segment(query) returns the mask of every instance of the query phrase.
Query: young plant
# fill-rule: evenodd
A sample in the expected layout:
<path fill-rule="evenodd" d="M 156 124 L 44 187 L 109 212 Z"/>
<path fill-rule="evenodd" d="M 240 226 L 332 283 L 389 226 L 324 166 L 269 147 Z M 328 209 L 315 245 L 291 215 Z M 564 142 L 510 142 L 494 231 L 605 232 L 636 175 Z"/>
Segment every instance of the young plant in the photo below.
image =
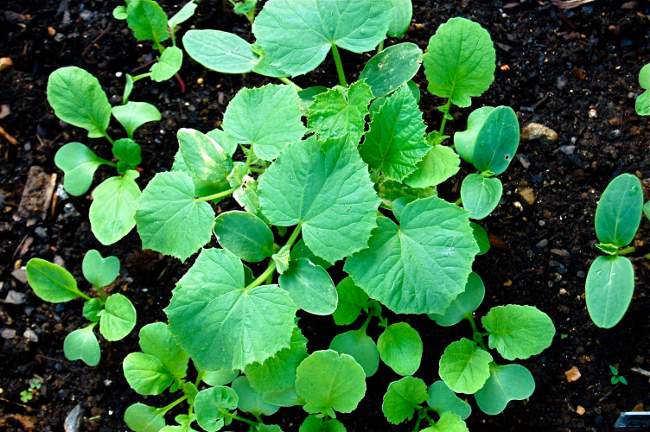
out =
<path fill-rule="evenodd" d="M 619 370 L 614 366 L 612 365 L 608 365 L 610 371 L 611 377 L 610 381 L 612 385 L 616 385 L 620 383 L 621 384 L 626 385 L 628 384 L 627 379 L 623 376 L 619 374 Z"/>
<path fill-rule="evenodd" d="M 239 15 L 245 16 L 248 21 L 253 24 L 257 10 L 258 2 L 257 0 L 228 0 L 233 7 L 233 11 Z"/>
<path fill-rule="evenodd" d="M 107 341 L 118 341 L 127 336 L 135 326 L 137 318 L 136 310 L 128 298 L 120 293 L 109 294 L 107 288 L 111 286 L 119 274 L 120 264 L 118 259 L 112 256 L 103 258 L 97 250 L 90 250 L 85 254 L 82 264 L 82 271 L 85 279 L 92 285 L 94 297 L 79 290 L 75 279 L 67 270 L 60 266 L 39 258 L 31 258 L 26 265 L 27 280 L 34 293 L 42 300 L 53 303 L 63 303 L 80 298 L 84 299 L 83 316 L 90 322 L 87 326 L 69 333 L 64 340 L 64 354 L 68 360 L 81 360 L 89 366 L 96 366 L 100 360 L 100 347 L 93 328 L 99 324 L 99 332 Z"/>
<path fill-rule="evenodd" d="M 38 376 L 34 376 L 29 382 L 29 386 L 27 389 L 20 391 L 20 399 L 22 403 L 27 403 L 31 401 L 42 386 L 44 381 L 42 377 Z"/>
<path fill-rule="evenodd" d="M 137 167 L 141 161 L 141 147 L 134 139 L 135 130 L 146 123 L 160 120 L 161 114 L 155 106 L 145 102 L 130 102 L 112 107 L 98 80 L 88 72 L 78 67 L 63 67 L 53 72 L 49 78 L 47 88 L 47 99 L 56 116 L 62 121 L 87 130 L 88 138 L 105 138 L 112 146 L 113 160 L 102 158 L 87 146 L 79 142 L 67 143 L 58 150 L 54 159 L 56 166 L 64 172 L 64 188 L 70 194 L 76 196 L 85 194 L 92 185 L 95 172 L 101 166 L 108 166 L 114 168 L 118 175 L 106 179 L 93 190 L 89 216 L 93 234 L 103 245 L 109 245 L 118 241 L 129 233 L 135 225 L 134 214 L 141 191 L 135 180 L 140 176 Z M 122 125 L 126 133 L 126 137 L 115 140 L 107 132 L 112 115 Z"/>
<path fill-rule="evenodd" d="M 112 13 L 115 19 L 127 21 L 128 26 L 132 31 L 135 38 L 139 41 L 150 41 L 159 53 L 158 59 L 150 68 L 148 72 L 133 76 L 126 73 L 126 85 L 123 97 L 125 104 L 128 99 L 133 88 L 134 83 L 146 77 L 156 82 L 163 82 L 175 76 L 182 90 L 185 91 L 185 85 L 178 73 L 182 66 L 183 60 L 183 51 L 176 44 L 176 33 L 179 26 L 193 16 L 198 4 L 193 0 L 185 4 L 176 14 L 169 18 L 160 5 L 154 0 L 125 0 L 125 5 L 117 6 Z M 171 45 L 164 45 L 166 41 L 171 41 Z"/>
<path fill-rule="evenodd" d="M 598 202 L 595 218 L 596 233 L 599 243 L 595 246 L 606 255 L 597 257 L 591 264 L 586 281 L 585 294 L 588 312 L 593 322 L 599 327 L 608 329 L 614 327 L 624 316 L 631 302 L 635 287 L 633 262 L 624 255 L 636 252 L 635 247 L 629 245 L 633 241 L 641 222 L 644 209 L 644 201 L 643 188 L 638 178 L 631 174 L 620 174 L 609 183 Z"/>
<path fill-rule="evenodd" d="M 637 97 L 636 102 L 636 111 L 639 115 L 646 116 L 650 116 L 650 64 L 646 64 L 640 71 L 639 76 L 639 83 L 644 92 Z"/>

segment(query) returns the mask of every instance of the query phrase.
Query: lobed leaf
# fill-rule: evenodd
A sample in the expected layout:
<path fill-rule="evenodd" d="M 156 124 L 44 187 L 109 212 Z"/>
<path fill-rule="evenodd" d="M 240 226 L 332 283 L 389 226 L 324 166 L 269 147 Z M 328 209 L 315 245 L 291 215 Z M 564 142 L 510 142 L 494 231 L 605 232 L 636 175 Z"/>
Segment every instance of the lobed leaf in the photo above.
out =
<path fill-rule="evenodd" d="M 52 303 L 61 303 L 69 301 L 81 296 L 81 292 L 78 290 L 76 281 L 72 275 L 64 268 L 58 265 L 39 258 L 31 258 L 26 265 L 26 274 L 28 283 L 36 295 L 43 300 Z"/>
<path fill-rule="evenodd" d="M 329 346 L 330 349 L 342 354 L 347 354 L 353 357 L 356 361 L 364 370 L 366 377 L 371 377 L 377 372 L 379 365 L 379 354 L 377 346 L 374 341 L 370 337 L 366 335 L 365 330 L 352 330 L 337 335 L 334 337 Z"/>
<path fill-rule="evenodd" d="M 423 52 L 416 44 L 409 42 L 404 42 L 389 47 L 381 51 L 371 58 L 367 63 L 359 76 L 359 80 L 365 80 L 372 90 L 372 94 L 376 97 L 381 97 L 386 96 L 399 88 L 404 84 L 410 81 L 418 72 L 422 63 L 423 56 Z M 410 6 L 411 0 L 391 0 L 393 3 L 406 1 Z"/>
<path fill-rule="evenodd" d="M 136 212 L 141 192 L 139 187 L 135 181 L 139 176 L 139 171 L 130 170 L 121 176 L 111 177 L 103 181 L 92 193 L 93 197 L 89 212 L 89 218 L 93 235 L 104 245 L 109 245 L 115 243 L 127 235 L 136 224 Z"/>
<path fill-rule="evenodd" d="M 412 419 L 419 405 L 427 400 L 427 391 L 426 384 L 421 379 L 408 376 L 389 384 L 387 391 L 383 398 L 382 411 L 389 423 L 396 425 Z"/>
<path fill-rule="evenodd" d="M 474 272 L 470 274 L 464 291 L 455 298 L 443 314 L 430 314 L 429 317 L 435 321 L 438 325 L 445 327 L 450 327 L 462 321 L 467 316 L 474 312 L 482 302 L 485 295 L 485 287 L 483 282 L 479 275 Z"/>
<path fill-rule="evenodd" d="M 87 281 L 96 287 L 104 287 L 109 285 L 116 279 L 119 274 L 120 267 L 120 263 L 118 258 L 114 256 L 103 258 L 99 252 L 93 249 L 86 252 L 82 262 L 82 272 Z"/>
<path fill-rule="evenodd" d="M 64 340 L 63 348 L 65 357 L 70 361 L 81 360 L 89 366 L 97 366 L 99 363 L 101 355 L 99 343 L 93 331 L 94 323 L 85 327 L 75 330 L 67 335 Z"/>
<path fill-rule="evenodd" d="M 63 145 L 57 152 L 54 159 L 55 165 L 64 172 L 64 187 L 67 192 L 75 197 L 86 193 L 92 183 L 95 171 L 102 165 L 110 163 L 108 161 L 98 156 L 90 149 L 82 143 L 74 142 Z"/>
<path fill-rule="evenodd" d="M 490 377 L 483 388 L 475 394 L 476 403 L 482 411 L 489 415 L 496 415 L 502 413 L 509 402 L 513 400 L 523 400 L 529 398 L 535 390 L 535 381 L 530 371 L 523 366 L 516 364 L 509 364 L 501 366 L 492 366 L 490 373 Z"/>
<path fill-rule="evenodd" d="M 633 264 L 628 258 L 620 256 L 601 256 L 596 258 L 590 267 L 586 281 L 585 297 L 588 311 L 592 320 L 598 327 L 608 329 L 614 327 L 624 316 L 631 302 L 635 285 Z"/>
<path fill-rule="evenodd" d="M 306 259 L 299 259 L 297 260 L 291 260 L 288 270 L 281 274 L 279 278 L 279 284 L 281 288 L 288 292 L 295 304 L 301 309 L 309 313 L 316 315 L 332 315 L 336 309 L 338 301 L 338 296 L 335 285 L 326 270 Z"/>
<path fill-rule="evenodd" d="M 478 347 L 477 343 L 465 338 L 459 340 L 448 345 L 445 349 L 439 363 L 439 375 L 448 387 L 454 392 L 459 393 L 473 394 L 482 388 L 490 376 L 490 365 L 493 359 L 490 353 Z"/>
<path fill-rule="evenodd" d="M 232 388 L 221 386 L 216 386 L 200 391 L 196 396 L 194 402 L 197 423 L 207 432 L 214 432 L 221 429 L 224 425 L 224 415 L 229 412 L 234 410 L 238 407 L 239 399 L 237 393 Z"/>
<path fill-rule="evenodd" d="M 446 413 L 442 413 L 439 419 L 436 423 L 431 426 L 424 429 L 420 432 L 470 432 L 466 425 L 464 421 L 460 417 L 453 413 L 449 412 L 444 412 Z"/>
<path fill-rule="evenodd" d="M 187 370 L 189 359 L 189 355 L 178 345 L 169 329 L 167 324 L 159 322 L 155 322 L 142 327 L 139 333 L 139 343 L 140 347 L 145 354 L 152 355 L 159 359 L 169 374 L 176 378 L 181 379 L 185 377 Z"/>
<path fill-rule="evenodd" d="M 501 181 L 495 177 L 488 177 L 478 174 L 469 174 L 463 181 L 461 185 L 461 197 L 463 206 L 469 213 L 471 218 L 477 220 L 485 219 L 498 205 L 501 199 L 503 191 L 503 187 Z"/>
<path fill-rule="evenodd" d="M 112 149 L 113 156 L 118 160 L 117 166 L 118 172 L 123 173 L 127 172 L 129 170 L 135 170 L 141 161 L 141 148 L 132 138 L 124 138 L 116 140 L 113 144 Z"/>
<path fill-rule="evenodd" d="M 251 213 L 239 211 L 230 211 L 222 213 L 216 218 L 214 228 L 215 234 L 221 246 L 245 261 L 252 262 L 259 262 L 269 257 L 273 254 L 274 237 L 270 228 L 258 217 Z"/>
<path fill-rule="evenodd" d="M 412 375 L 419 369 L 422 357 L 423 349 L 423 344 L 419 334 L 415 329 L 405 322 L 401 322 L 388 326 L 382 333 L 378 339 L 377 345 L 381 359 L 385 363 L 398 374 L 403 376 Z"/>
<path fill-rule="evenodd" d="M 639 227 L 643 209 L 643 189 L 638 177 L 626 173 L 618 176 L 610 182 L 599 200 L 596 211 L 595 220 L 596 233 L 600 243 L 611 244 L 621 248 L 628 245 L 634 238 Z"/>
<path fill-rule="evenodd" d="M 299 429 L 299 432 L 346 432 L 346 428 L 342 423 L 335 419 L 328 419 L 319 417 L 315 415 L 310 415 L 304 420 Z"/>
<path fill-rule="evenodd" d="M 160 121 L 161 117 L 160 111 L 152 104 L 145 102 L 136 102 L 130 101 L 123 105 L 116 106 L 112 108 L 112 114 L 124 128 L 130 138 L 132 137 L 135 131 L 141 126 L 149 122 Z"/>

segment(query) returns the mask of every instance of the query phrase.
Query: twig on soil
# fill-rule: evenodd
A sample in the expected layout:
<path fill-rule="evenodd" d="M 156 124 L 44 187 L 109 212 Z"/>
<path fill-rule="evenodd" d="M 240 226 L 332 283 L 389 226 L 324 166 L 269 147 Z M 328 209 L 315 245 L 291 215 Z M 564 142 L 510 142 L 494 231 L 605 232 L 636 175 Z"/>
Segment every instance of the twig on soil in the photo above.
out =
<path fill-rule="evenodd" d="M 92 46 L 94 45 L 105 35 L 112 29 L 112 25 L 110 22 L 91 43 L 87 46 L 85 48 L 82 52 L 82 57 L 85 56 Z"/>
<path fill-rule="evenodd" d="M 7 132 L 6 131 L 3 127 L 0 126 L 0 136 L 1 136 L 6 139 L 9 143 L 13 145 L 17 145 L 18 143 L 17 139 Z"/>
<path fill-rule="evenodd" d="M 639 367 L 634 367 L 630 369 L 632 371 L 642 375 L 650 378 L 650 371 L 648 371 Z"/>
<path fill-rule="evenodd" d="M 596 1 L 594 0 L 552 0 L 553 5 L 561 9 L 571 9 L 579 7 L 585 4 L 587 4 Z"/>

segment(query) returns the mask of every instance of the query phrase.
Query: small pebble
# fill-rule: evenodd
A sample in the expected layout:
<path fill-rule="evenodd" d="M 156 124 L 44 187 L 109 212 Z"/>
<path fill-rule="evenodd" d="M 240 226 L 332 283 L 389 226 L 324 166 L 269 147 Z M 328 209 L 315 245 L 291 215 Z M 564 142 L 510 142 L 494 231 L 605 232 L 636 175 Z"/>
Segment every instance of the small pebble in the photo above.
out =
<path fill-rule="evenodd" d="M 4 303 L 9 304 L 19 305 L 25 303 L 26 295 L 23 293 L 18 292 L 14 290 L 9 290 L 4 300 Z M 18 271 L 18 270 L 22 270 L 24 275 L 24 268 L 20 268 L 22 269 L 16 269 L 12 274 Z"/>
<path fill-rule="evenodd" d="M 33 342 L 38 342 L 38 337 L 34 331 L 30 329 L 26 329 L 23 335 L 28 341 Z"/>
<path fill-rule="evenodd" d="M 581 378 L 581 374 L 578 368 L 574 366 L 565 372 L 566 381 L 570 383 L 578 380 Z"/>
<path fill-rule="evenodd" d="M 559 148 L 561 152 L 567 155 L 570 155 L 574 154 L 576 147 L 575 145 L 564 145 Z"/>
<path fill-rule="evenodd" d="M 544 125 L 537 123 L 530 123 L 524 127 L 521 132 L 521 140 L 526 141 L 537 140 L 542 139 L 550 142 L 554 142 L 558 141 L 559 137 L 556 131 Z"/>
<path fill-rule="evenodd" d="M 14 338 L 16 334 L 16 330 L 7 328 L 5 329 L 3 329 L 1 333 L 2 338 L 6 339 L 10 339 Z"/>
<path fill-rule="evenodd" d="M 549 242 L 547 239 L 541 239 L 536 245 L 537 248 L 546 248 L 548 246 Z"/>

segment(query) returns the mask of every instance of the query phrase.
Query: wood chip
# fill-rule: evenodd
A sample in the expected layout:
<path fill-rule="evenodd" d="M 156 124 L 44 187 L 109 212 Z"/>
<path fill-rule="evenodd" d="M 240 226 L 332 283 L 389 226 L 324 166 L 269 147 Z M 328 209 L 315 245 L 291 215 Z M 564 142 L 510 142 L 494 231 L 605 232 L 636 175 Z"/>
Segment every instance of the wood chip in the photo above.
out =
<path fill-rule="evenodd" d="M 574 366 L 565 372 L 566 381 L 570 383 L 578 380 L 581 378 L 581 374 L 578 368 Z"/>
<path fill-rule="evenodd" d="M 39 166 L 32 166 L 30 168 L 19 206 L 17 212 L 17 217 L 31 219 L 39 217 L 44 220 L 46 218 L 52 197 L 55 190 L 57 174 L 48 174 Z"/>
<path fill-rule="evenodd" d="M 1 71 L 10 67 L 13 66 L 13 62 L 11 58 L 9 57 L 3 57 L 1 58 L 0 59 L 0 71 Z"/>
<path fill-rule="evenodd" d="M 17 145 L 18 143 L 17 139 L 10 134 L 3 128 L 0 125 L 0 136 L 1 136 L 11 144 L 13 145 Z"/>

